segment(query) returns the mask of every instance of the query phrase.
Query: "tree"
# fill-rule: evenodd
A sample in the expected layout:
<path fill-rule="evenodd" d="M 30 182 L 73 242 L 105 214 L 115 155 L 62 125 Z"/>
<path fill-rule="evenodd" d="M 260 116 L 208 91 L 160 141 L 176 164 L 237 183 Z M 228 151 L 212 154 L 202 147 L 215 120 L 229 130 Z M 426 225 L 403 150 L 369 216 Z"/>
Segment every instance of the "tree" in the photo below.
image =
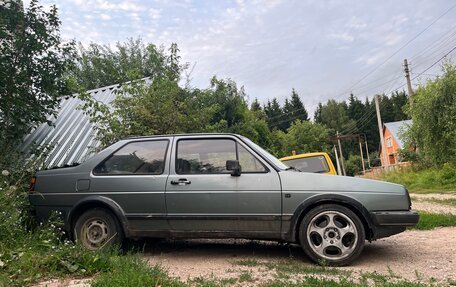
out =
<path fill-rule="evenodd" d="M 166 52 L 163 47 L 158 47 L 152 44 L 145 45 L 140 38 L 136 39 L 129 38 L 127 42 L 117 42 L 114 50 L 108 45 L 101 45 L 92 43 L 86 48 L 80 44 L 79 47 L 79 55 L 77 59 L 77 65 L 69 72 L 76 80 L 78 85 L 87 90 L 130 81 L 147 77 L 153 78 L 161 78 L 166 77 L 172 79 L 176 79 L 180 77 L 181 73 L 187 66 L 187 64 L 181 64 L 178 46 L 173 43 Z"/>
<path fill-rule="evenodd" d="M 446 163 L 456 163 L 456 67 L 450 63 L 445 63 L 442 68 L 443 75 L 433 80 L 429 80 L 426 84 L 419 87 L 413 98 L 413 105 L 407 107 L 407 113 L 411 116 L 413 123 L 409 130 L 404 134 L 409 144 L 417 145 L 425 160 L 436 166 L 440 166 Z"/>
<path fill-rule="evenodd" d="M 255 98 L 255 99 L 252 103 L 250 107 L 250 110 L 253 111 L 262 111 L 262 108 L 257 98 Z"/>
<path fill-rule="evenodd" d="M 101 142 L 101 149 L 125 137 L 132 136 L 194 132 L 204 132 L 209 124 L 213 110 L 211 106 L 201 107 L 204 92 L 189 91 L 181 88 L 176 81 L 166 78 L 157 78 L 151 83 L 146 83 L 142 81 L 138 81 L 125 85 L 118 91 L 115 99 L 110 106 L 97 101 L 88 94 L 82 93 L 78 96 L 85 102 L 82 108 L 89 116 L 91 121 L 96 123 L 97 137 Z"/>
<path fill-rule="evenodd" d="M 336 131 L 347 131 L 351 129 L 351 128 L 355 126 L 354 121 L 349 118 L 347 112 L 348 108 L 346 102 L 337 102 L 334 100 L 329 100 L 326 104 L 321 106 L 321 109 L 318 111 L 319 115 L 319 123 L 323 124 L 330 129 L 332 134 L 335 134 Z"/>
<path fill-rule="evenodd" d="M 273 98 L 272 101 L 268 101 L 266 105 L 265 105 L 263 109 L 268 119 L 267 120 L 268 125 L 270 129 L 276 129 L 285 130 L 287 129 L 282 127 L 286 126 L 286 124 L 287 118 L 283 116 L 283 111 L 277 99 L 278 98 Z"/>
<path fill-rule="evenodd" d="M 60 22 L 58 18 L 57 8 L 53 6 L 48 10 L 39 5 L 36 0 L 32 0 L 27 8 L 23 10 L 22 1 L 3 1 L 0 5 L 0 145 L 4 151 L 9 147 L 14 147 L 33 128 L 46 121 L 49 116 L 55 113 L 55 108 L 58 104 L 61 96 L 70 93 L 70 79 L 64 76 L 66 68 L 72 64 L 74 47 L 73 43 L 63 43 L 59 33 Z"/>
<path fill-rule="evenodd" d="M 405 107 L 408 102 L 408 97 L 404 91 L 400 92 L 396 91 L 391 96 L 391 100 L 393 108 L 394 117 L 394 121 L 400 121 L 409 119 L 408 115 L 405 112 Z"/>
<path fill-rule="evenodd" d="M 356 121 L 360 119 L 364 116 L 366 112 L 365 107 L 361 101 L 355 96 L 351 93 L 348 101 L 348 105 L 347 114 L 349 118 Z"/>
<path fill-rule="evenodd" d="M 317 123 L 322 123 L 323 121 L 321 113 L 323 108 L 323 106 L 321 102 L 319 102 L 317 107 L 314 113 L 314 121 Z"/>
<path fill-rule="evenodd" d="M 292 89 L 292 92 L 289 104 L 289 107 L 284 109 L 284 113 L 289 113 L 289 117 L 293 120 L 292 121 L 296 120 L 307 121 L 309 120 L 308 114 L 306 109 L 295 89 Z"/>
<path fill-rule="evenodd" d="M 324 126 L 318 123 L 313 123 L 309 121 L 296 120 L 287 131 L 288 136 L 288 140 L 286 146 L 286 153 L 290 155 L 293 149 L 298 153 L 318 152 L 325 151 L 329 151 L 330 147 L 329 142 L 329 130 Z"/>

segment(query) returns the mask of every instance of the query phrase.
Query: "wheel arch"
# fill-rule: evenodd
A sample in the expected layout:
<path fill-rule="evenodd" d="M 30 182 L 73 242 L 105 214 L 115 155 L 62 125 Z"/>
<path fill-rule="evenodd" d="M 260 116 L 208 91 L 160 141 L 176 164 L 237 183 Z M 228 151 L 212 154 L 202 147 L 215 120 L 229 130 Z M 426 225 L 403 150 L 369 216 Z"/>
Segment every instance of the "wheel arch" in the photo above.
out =
<path fill-rule="evenodd" d="M 65 223 L 65 228 L 71 236 L 77 219 L 86 211 L 95 208 L 104 208 L 112 212 L 115 217 L 121 225 L 123 233 L 127 237 L 129 236 L 129 232 L 128 223 L 124 212 L 122 208 L 113 200 L 107 197 L 101 196 L 89 196 L 89 197 L 82 199 L 75 204 L 71 209 L 67 216 L 66 225 Z"/>
<path fill-rule="evenodd" d="M 291 219 L 290 229 L 288 233 L 289 239 L 294 242 L 299 242 L 299 227 L 306 213 L 312 209 L 320 205 L 325 204 L 337 204 L 345 207 L 349 209 L 357 215 L 361 221 L 363 225 L 365 231 L 366 239 L 371 241 L 374 236 L 374 227 L 370 216 L 368 211 L 360 202 L 353 198 L 342 195 L 332 194 L 330 195 L 320 195 L 314 196 L 308 199 L 301 203 L 295 211 Z"/>

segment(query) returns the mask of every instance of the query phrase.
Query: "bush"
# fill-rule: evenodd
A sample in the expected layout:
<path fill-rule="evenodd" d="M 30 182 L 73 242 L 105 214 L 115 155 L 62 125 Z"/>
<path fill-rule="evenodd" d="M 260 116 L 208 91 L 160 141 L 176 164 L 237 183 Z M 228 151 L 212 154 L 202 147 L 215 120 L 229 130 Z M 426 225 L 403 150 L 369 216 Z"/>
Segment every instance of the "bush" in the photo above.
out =
<path fill-rule="evenodd" d="M 75 277 L 85 277 L 100 272 L 106 272 L 112 269 L 114 259 L 120 252 L 116 250 L 109 250 L 94 252 L 88 251 L 70 241 L 64 239 L 60 230 L 61 222 L 52 219 L 48 224 L 42 225 L 35 224 L 28 211 L 30 209 L 27 197 L 28 179 L 37 162 L 28 162 L 29 170 L 23 170 L 24 159 L 17 155 L 11 154 L 11 163 L 22 163 L 21 167 L 11 164 L 7 170 L 5 165 L 0 166 L 0 277 L 0 286 L 18 286 L 27 285 L 40 280 L 67 275 Z"/>

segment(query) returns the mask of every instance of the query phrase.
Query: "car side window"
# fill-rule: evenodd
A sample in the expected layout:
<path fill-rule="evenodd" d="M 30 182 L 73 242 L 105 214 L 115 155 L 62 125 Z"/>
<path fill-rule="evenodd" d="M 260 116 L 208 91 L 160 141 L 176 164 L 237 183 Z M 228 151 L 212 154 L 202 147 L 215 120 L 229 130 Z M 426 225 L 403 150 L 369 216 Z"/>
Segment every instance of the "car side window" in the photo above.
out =
<path fill-rule="evenodd" d="M 95 168 L 92 172 L 96 175 L 158 175 L 163 173 L 165 164 L 165 157 L 168 145 L 168 140 L 156 140 L 154 141 L 133 142 L 124 146 L 114 153 Z"/>
<path fill-rule="evenodd" d="M 265 166 L 255 157 L 245 148 L 242 145 L 238 144 L 238 154 L 239 162 L 243 173 L 244 172 L 267 172 L 267 170 Z"/>
<path fill-rule="evenodd" d="M 226 139 L 196 139 L 194 140 L 179 140 L 177 146 L 176 173 L 181 174 L 209 174 L 230 173 L 226 169 L 226 160 L 236 160 L 236 143 L 234 140 Z"/>

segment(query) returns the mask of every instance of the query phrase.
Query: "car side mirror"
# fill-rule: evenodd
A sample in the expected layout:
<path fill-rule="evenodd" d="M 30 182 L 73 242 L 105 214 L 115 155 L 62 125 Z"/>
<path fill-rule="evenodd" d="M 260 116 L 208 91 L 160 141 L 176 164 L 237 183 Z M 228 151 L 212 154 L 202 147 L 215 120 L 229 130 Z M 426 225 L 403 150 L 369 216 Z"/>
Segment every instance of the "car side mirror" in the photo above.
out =
<path fill-rule="evenodd" d="M 226 169 L 229 171 L 231 171 L 231 176 L 240 176 L 241 174 L 241 167 L 238 160 L 227 160 L 226 163 Z"/>

